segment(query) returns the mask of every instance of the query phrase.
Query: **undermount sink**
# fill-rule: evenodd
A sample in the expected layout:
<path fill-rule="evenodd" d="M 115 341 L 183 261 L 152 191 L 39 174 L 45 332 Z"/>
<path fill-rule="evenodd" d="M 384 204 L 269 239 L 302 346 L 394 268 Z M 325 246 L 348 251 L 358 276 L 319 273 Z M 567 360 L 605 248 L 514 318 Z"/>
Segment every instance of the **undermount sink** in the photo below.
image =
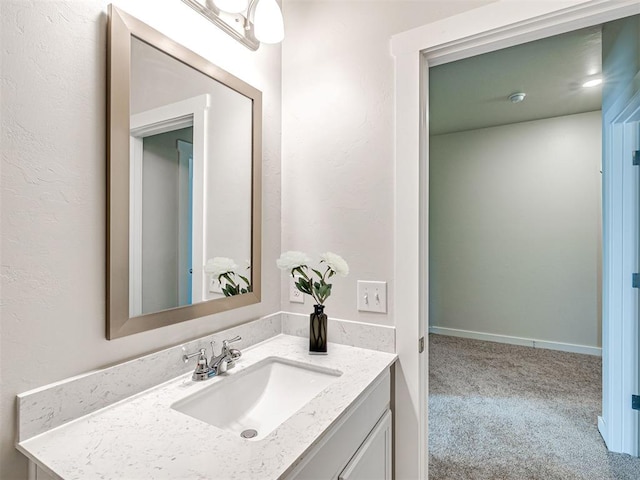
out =
<path fill-rule="evenodd" d="M 252 440 L 261 440 L 305 405 L 343 373 L 342 372 L 291 361 L 277 357 L 271 357 L 263 360 L 173 404 L 172 409 L 224 430 Z"/>

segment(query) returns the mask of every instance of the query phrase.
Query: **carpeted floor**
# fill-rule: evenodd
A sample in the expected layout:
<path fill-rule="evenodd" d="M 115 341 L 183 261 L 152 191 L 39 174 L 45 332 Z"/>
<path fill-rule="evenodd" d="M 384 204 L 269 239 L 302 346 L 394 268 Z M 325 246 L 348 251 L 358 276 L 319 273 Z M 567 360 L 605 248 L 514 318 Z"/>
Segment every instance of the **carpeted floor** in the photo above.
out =
<path fill-rule="evenodd" d="M 597 429 L 597 417 L 601 410 L 601 359 L 597 357 L 430 334 L 429 347 L 429 479 L 434 480 L 494 479 L 578 480 L 640 479 L 640 458 L 608 453 Z"/>

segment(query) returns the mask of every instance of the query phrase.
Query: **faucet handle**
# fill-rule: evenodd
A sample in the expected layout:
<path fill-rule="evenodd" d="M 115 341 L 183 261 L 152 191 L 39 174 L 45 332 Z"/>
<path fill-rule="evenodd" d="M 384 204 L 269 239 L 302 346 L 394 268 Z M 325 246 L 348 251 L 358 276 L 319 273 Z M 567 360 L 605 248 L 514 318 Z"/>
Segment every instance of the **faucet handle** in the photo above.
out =
<path fill-rule="evenodd" d="M 227 349 L 229 344 L 237 342 L 241 340 L 242 338 L 242 337 L 238 335 L 239 336 L 234 337 L 231 339 L 223 340 L 223 349 Z"/>
<path fill-rule="evenodd" d="M 188 363 L 188 361 L 192 358 L 196 356 L 204 357 L 206 360 L 206 351 L 203 347 L 196 352 L 189 354 L 186 353 L 186 350 L 183 346 L 183 352 L 185 352 L 182 357 L 184 363 Z M 201 358 L 197 359 L 201 361 Z"/>

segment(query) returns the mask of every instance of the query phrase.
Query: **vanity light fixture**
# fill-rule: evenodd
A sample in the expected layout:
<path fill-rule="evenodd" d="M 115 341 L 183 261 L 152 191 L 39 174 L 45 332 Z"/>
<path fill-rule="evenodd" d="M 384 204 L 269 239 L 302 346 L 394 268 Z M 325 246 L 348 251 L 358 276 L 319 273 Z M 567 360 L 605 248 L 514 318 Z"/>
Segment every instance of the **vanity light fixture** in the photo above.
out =
<path fill-rule="evenodd" d="M 213 0 L 213 4 L 220 10 L 229 13 L 239 13 L 246 12 L 249 3 L 248 0 Z"/>
<path fill-rule="evenodd" d="M 182 0 L 184 2 L 248 48 L 254 51 L 258 49 L 261 43 L 270 44 L 280 43 L 284 37 L 284 29 L 282 12 L 276 0 Z"/>
<path fill-rule="evenodd" d="M 582 85 L 585 88 L 590 88 L 595 87 L 602 84 L 603 80 L 601 76 L 594 76 L 584 82 Z"/>

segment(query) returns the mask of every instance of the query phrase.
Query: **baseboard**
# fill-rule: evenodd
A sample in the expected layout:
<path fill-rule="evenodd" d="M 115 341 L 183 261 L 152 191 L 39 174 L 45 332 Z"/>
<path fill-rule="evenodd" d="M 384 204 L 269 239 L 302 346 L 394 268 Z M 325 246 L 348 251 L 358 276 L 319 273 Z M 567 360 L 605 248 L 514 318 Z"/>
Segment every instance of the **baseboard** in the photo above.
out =
<path fill-rule="evenodd" d="M 429 333 L 489 341 L 524 346 L 547 349 L 598 356 L 601 356 L 601 348 L 581 345 L 558 342 L 538 340 L 518 337 L 494 334 L 442 327 L 430 326 Z"/>

